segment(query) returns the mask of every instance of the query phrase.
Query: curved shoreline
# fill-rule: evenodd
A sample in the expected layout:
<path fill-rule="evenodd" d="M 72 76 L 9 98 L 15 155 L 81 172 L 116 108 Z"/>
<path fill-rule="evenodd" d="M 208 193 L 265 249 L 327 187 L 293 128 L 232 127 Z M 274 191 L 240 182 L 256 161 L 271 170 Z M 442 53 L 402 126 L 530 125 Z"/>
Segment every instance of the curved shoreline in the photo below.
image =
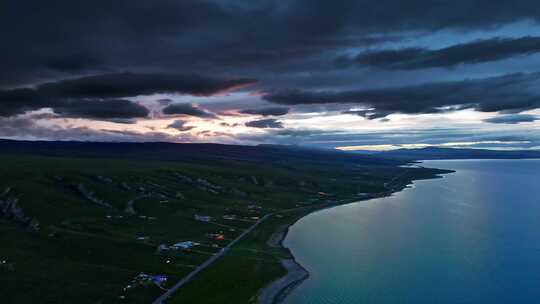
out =
<path fill-rule="evenodd" d="M 291 292 L 305 280 L 310 276 L 309 272 L 300 264 L 296 260 L 293 254 L 291 253 L 292 259 L 281 259 L 282 266 L 286 269 L 287 273 L 286 275 L 274 281 L 262 289 L 257 299 L 257 304 L 277 304 L 282 302 L 288 295 Z M 270 247 L 279 248 L 289 250 L 283 246 L 283 242 L 290 228 L 296 221 L 291 224 L 279 227 L 277 231 L 272 234 L 271 238 L 267 242 Z"/>
<path fill-rule="evenodd" d="M 301 216 L 291 223 L 281 226 L 275 231 L 267 242 L 270 247 L 279 248 L 289 251 L 291 259 L 281 259 L 281 263 L 286 270 L 287 274 L 277 279 L 261 289 L 257 298 L 257 304 L 279 304 L 297 287 L 304 281 L 309 278 L 310 274 L 301 264 L 297 262 L 292 252 L 287 248 L 283 246 L 283 242 L 289 232 L 289 228 L 302 218 L 312 213 L 329 208 L 376 199 L 378 198 L 390 196 L 405 189 L 414 184 L 415 181 L 423 179 L 424 178 L 410 180 L 407 184 L 400 185 L 400 187 L 387 189 L 388 191 L 368 197 L 359 198 L 347 200 L 320 208 L 312 210 Z M 454 173 L 456 171 L 450 170 L 441 170 L 440 174 L 435 174 L 431 177 L 426 179 L 431 179 L 442 178 L 442 174 Z"/>
<path fill-rule="evenodd" d="M 313 209 L 299 217 L 294 221 L 285 225 L 280 226 L 271 236 L 267 243 L 268 247 L 279 248 L 288 251 L 291 257 L 287 259 L 281 259 L 281 263 L 287 272 L 285 275 L 275 280 L 263 288 L 262 288 L 257 297 L 257 304 L 278 304 L 284 301 L 289 294 L 304 281 L 308 279 L 310 275 L 309 271 L 296 261 L 293 253 L 282 244 L 288 234 L 289 228 L 299 220 L 312 213 L 326 209 L 373 199 L 381 196 L 376 196 L 368 198 L 363 198 L 347 199 L 340 202 L 323 206 Z M 383 195 L 384 196 L 389 195 L 392 193 Z"/>
<path fill-rule="evenodd" d="M 257 297 L 257 304 L 278 304 L 284 301 L 289 294 L 304 281 L 308 279 L 310 275 L 309 271 L 304 268 L 301 264 L 297 262 L 294 255 L 283 243 L 289 231 L 289 228 L 302 218 L 312 213 L 326 209 L 335 207 L 369 200 L 392 195 L 394 192 L 389 192 L 381 195 L 377 195 L 370 197 L 352 199 L 328 205 L 311 210 L 299 217 L 294 221 L 288 224 L 280 226 L 271 236 L 267 243 L 268 247 L 279 248 L 288 251 L 291 257 L 288 259 L 281 259 L 281 263 L 287 272 L 285 275 L 275 280 L 262 288 Z M 402 188 L 395 192 L 399 192 L 408 186 L 408 184 Z"/>
<path fill-rule="evenodd" d="M 258 298 L 258 303 L 263 304 L 277 304 L 282 302 L 288 295 L 291 292 L 305 280 L 309 277 L 309 272 L 293 259 L 282 259 L 281 263 L 288 273 L 283 277 L 273 282 L 262 290 Z"/>

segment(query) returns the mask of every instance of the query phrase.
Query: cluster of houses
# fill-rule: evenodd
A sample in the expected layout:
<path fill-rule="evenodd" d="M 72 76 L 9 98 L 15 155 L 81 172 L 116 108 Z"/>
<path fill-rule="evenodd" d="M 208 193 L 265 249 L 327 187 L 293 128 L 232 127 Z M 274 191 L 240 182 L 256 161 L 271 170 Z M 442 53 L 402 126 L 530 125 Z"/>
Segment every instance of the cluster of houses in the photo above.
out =
<path fill-rule="evenodd" d="M 261 210 L 262 208 L 262 206 L 254 204 L 251 204 L 247 206 L 248 210 Z"/>
<path fill-rule="evenodd" d="M 248 221 L 258 220 L 261 218 L 258 216 L 244 217 L 240 217 L 236 215 L 227 214 L 229 215 L 224 215 L 222 218 L 225 220 L 231 220 Z"/>
<path fill-rule="evenodd" d="M 150 283 L 156 284 L 157 285 L 161 287 L 163 284 L 167 282 L 167 277 L 164 275 L 149 275 L 141 272 L 135 277 L 134 282 L 141 284 Z"/>
<path fill-rule="evenodd" d="M 223 215 L 222 219 L 223 218 L 225 220 L 236 220 L 239 218 L 235 215 Z"/>

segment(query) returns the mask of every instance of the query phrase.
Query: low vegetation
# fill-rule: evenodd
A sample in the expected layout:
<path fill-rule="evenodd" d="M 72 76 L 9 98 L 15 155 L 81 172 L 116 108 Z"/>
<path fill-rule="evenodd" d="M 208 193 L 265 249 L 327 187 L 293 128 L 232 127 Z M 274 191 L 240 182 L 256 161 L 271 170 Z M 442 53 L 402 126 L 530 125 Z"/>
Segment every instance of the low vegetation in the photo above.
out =
<path fill-rule="evenodd" d="M 261 287 L 285 273 L 278 260 L 291 256 L 286 250 L 267 246 L 267 242 L 276 228 L 290 223 L 311 210 L 337 203 L 381 195 L 400 189 L 414 179 L 431 177 L 441 172 L 422 168 L 403 168 L 395 164 L 382 165 L 302 162 L 280 164 L 224 158 L 211 158 L 185 161 L 172 159 L 165 162 L 155 159 L 116 159 L 110 156 L 74 157 L 1 154 L 0 179 L 0 294 L 7 303 L 149 303 L 180 279 L 220 250 L 263 216 L 270 213 L 274 214 L 232 248 L 225 256 L 203 272 L 175 294 L 172 303 L 252 303 Z"/>

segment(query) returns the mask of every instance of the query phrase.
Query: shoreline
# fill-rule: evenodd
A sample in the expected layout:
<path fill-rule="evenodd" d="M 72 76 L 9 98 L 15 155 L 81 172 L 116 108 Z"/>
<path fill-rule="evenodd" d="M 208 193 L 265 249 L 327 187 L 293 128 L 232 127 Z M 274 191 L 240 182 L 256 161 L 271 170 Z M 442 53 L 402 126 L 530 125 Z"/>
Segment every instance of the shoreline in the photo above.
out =
<path fill-rule="evenodd" d="M 266 286 L 261 290 L 257 298 L 257 304 L 276 304 L 280 303 L 298 286 L 304 281 L 309 278 L 310 274 L 296 259 L 292 253 L 288 248 L 284 247 L 283 243 L 289 231 L 289 228 L 293 225 L 300 219 L 316 210 L 314 210 L 298 218 L 293 222 L 289 224 L 280 226 L 271 236 L 267 243 L 271 247 L 286 250 L 290 253 L 291 258 L 287 259 L 281 259 L 280 262 L 287 272 L 287 274 L 277 279 Z"/>
<path fill-rule="evenodd" d="M 349 204 L 361 202 L 392 195 L 394 191 L 383 195 L 366 198 L 346 199 L 341 202 L 323 206 L 310 210 L 297 218 L 292 222 L 278 227 L 267 241 L 267 245 L 274 248 L 278 248 L 287 251 L 291 258 L 281 259 L 280 262 L 287 272 L 284 276 L 280 277 L 268 284 L 259 291 L 256 304 L 277 304 L 282 303 L 291 292 L 302 283 L 309 278 L 310 274 L 308 270 L 303 267 L 296 259 L 293 253 L 282 244 L 289 232 L 289 228 L 301 219 L 310 214 L 326 209 Z M 409 186 L 409 183 L 402 188 L 394 192 L 398 192 Z"/>
<path fill-rule="evenodd" d="M 289 228 L 302 218 L 312 213 L 326 209 L 349 204 L 367 201 L 374 199 L 391 196 L 408 188 L 418 180 L 424 180 L 421 177 L 420 179 L 412 180 L 408 183 L 398 188 L 390 189 L 386 192 L 370 197 L 351 199 L 346 199 L 342 202 L 324 206 L 310 210 L 297 218 L 292 222 L 278 227 L 267 241 L 268 246 L 288 251 L 291 257 L 288 259 L 281 259 L 280 262 L 287 272 L 284 276 L 280 277 L 268 284 L 259 291 L 256 302 L 258 304 L 278 304 L 284 301 L 287 296 L 297 287 L 303 282 L 309 278 L 310 274 L 296 259 L 293 253 L 282 244 L 289 232 Z M 434 179 L 441 178 L 445 175 L 456 172 L 452 170 L 441 170 L 446 172 L 438 173 L 427 179 Z"/>

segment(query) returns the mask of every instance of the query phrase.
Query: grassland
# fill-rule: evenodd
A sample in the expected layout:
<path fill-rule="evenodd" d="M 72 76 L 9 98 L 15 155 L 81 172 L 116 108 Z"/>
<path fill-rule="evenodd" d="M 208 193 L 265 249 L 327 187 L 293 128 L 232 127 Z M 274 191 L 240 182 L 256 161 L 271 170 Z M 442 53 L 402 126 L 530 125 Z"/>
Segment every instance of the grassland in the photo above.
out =
<path fill-rule="evenodd" d="M 228 254 L 179 290 L 171 303 L 252 303 L 261 287 L 285 273 L 278 260 L 291 255 L 286 250 L 267 246 L 267 241 L 276 228 L 290 223 L 311 210 L 339 202 L 398 190 L 413 179 L 430 177 L 441 172 L 420 168 L 401 168 L 396 165 L 321 164 L 296 162 L 276 163 L 214 158 L 199 160 L 116 159 L 112 157 L 86 157 L 48 156 L 1 154 L 0 159 L 0 202 L 15 201 L 25 220 L 13 214 L 0 211 L 0 292 L 4 303 L 149 303 L 169 287 L 219 250 L 265 214 L 272 213 L 279 215 L 271 217 L 230 250 Z M 155 250 L 162 244 L 170 245 L 182 241 L 193 241 L 201 244 L 189 250 L 173 250 L 159 253 Z M 167 276 L 167 282 L 159 286 L 150 282 L 132 282 L 139 273 Z M 210 222 L 196 221 L 195 214 L 213 217 Z M 209 239 L 208 234 L 223 234 L 224 240 Z M 387 182 L 400 175 L 390 190 Z M 224 219 L 223 215 L 234 215 L 235 219 Z"/>

